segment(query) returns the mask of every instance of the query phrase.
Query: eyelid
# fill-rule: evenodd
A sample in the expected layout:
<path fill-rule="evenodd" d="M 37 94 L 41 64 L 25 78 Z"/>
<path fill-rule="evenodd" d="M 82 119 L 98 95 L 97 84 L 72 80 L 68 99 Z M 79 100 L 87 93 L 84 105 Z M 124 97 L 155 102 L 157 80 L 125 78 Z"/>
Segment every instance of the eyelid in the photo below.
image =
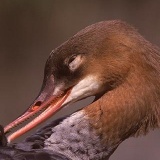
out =
<path fill-rule="evenodd" d="M 77 55 L 73 55 L 69 58 L 68 62 L 68 66 L 71 62 L 72 64 L 72 61 L 74 61 Z"/>
<path fill-rule="evenodd" d="M 82 61 L 82 56 L 80 55 L 73 55 L 74 59 L 68 64 L 70 70 L 73 71 L 77 69 L 78 68 Z M 75 56 L 75 57 L 74 58 L 74 56 Z"/>

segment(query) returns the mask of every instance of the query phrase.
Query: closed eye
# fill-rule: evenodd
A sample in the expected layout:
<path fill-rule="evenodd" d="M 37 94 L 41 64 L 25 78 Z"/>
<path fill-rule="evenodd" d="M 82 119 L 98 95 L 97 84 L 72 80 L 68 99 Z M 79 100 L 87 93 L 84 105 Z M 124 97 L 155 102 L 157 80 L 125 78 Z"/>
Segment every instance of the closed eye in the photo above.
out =
<path fill-rule="evenodd" d="M 73 55 L 69 60 L 68 62 L 68 66 L 71 71 L 75 71 L 80 65 L 82 62 L 82 55 Z"/>
<path fill-rule="evenodd" d="M 76 55 L 75 55 L 71 56 L 71 57 L 68 62 L 69 65 L 71 63 L 75 60 L 76 56 Z"/>

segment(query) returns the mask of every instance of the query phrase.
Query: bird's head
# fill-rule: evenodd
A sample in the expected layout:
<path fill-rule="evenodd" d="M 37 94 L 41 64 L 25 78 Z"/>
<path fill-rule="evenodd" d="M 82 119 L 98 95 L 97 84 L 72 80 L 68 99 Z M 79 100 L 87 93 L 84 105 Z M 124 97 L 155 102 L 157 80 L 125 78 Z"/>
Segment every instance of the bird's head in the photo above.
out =
<path fill-rule="evenodd" d="M 19 117 L 11 123 L 5 127 L 5 132 L 7 132 L 33 115 L 40 111 L 44 111 L 42 113 L 25 126 L 20 129 L 9 136 L 8 139 L 9 142 L 13 140 L 39 124 L 44 121 L 50 117 L 62 108 L 70 104 L 80 100 L 87 97 L 92 96 L 99 98 L 103 95 L 113 90 L 123 84 L 131 73 L 131 71 L 135 70 L 137 66 L 139 66 L 139 70 L 143 70 L 143 67 L 149 67 L 142 61 L 143 55 L 139 54 L 139 53 L 146 49 L 142 48 L 136 47 L 142 45 L 141 42 L 142 37 L 137 34 L 135 30 L 131 27 L 123 22 L 117 21 L 109 21 L 107 22 L 101 22 L 90 26 L 86 28 L 79 32 L 74 36 L 57 48 L 52 51 L 46 63 L 44 75 L 44 79 L 40 94 L 33 103 L 24 114 Z"/>

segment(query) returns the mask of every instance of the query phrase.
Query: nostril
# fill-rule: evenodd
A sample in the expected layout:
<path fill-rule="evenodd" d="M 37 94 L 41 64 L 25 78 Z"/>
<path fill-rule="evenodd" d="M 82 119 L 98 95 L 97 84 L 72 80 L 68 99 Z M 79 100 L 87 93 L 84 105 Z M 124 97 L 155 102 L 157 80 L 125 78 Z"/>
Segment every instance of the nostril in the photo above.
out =
<path fill-rule="evenodd" d="M 43 103 L 41 101 L 37 101 L 34 106 L 39 106 Z"/>
<path fill-rule="evenodd" d="M 36 110 L 41 106 L 42 102 L 41 101 L 37 101 L 31 108 L 31 111 L 35 111 Z"/>

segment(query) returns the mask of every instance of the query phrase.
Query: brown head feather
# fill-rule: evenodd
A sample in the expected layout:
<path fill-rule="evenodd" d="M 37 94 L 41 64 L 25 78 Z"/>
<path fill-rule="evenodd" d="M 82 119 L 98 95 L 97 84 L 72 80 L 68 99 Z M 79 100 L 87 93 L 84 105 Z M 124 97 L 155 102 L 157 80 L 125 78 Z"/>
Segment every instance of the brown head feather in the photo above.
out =
<path fill-rule="evenodd" d="M 125 23 L 118 21 L 114 21 L 107 23 L 102 21 L 102 26 L 105 25 L 112 28 L 106 31 L 105 35 L 109 35 L 106 41 L 107 45 L 102 44 L 101 52 L 107 54 L 102 54 L 102 58 L 100 55 L 101 62 L 98 69 L 100 71 L 106 71 L 103 74 L 105 78 L 109 75 L 115 83 L 110 83 L 111 87 L 110 91 L 106 93 L 98 100 L 84 109 L 87 115 L 89 116 L 91 125 L 95 128 L 98 134 L 101 135 L 103 142 L 112 145 L 118 144 L 125 139 L 131 136 L 137 136 L 142 134 L 146 134 L 150 129 L 154 129 L 160 126 L 160 56 L 160 52 L 157 48 L 147 41 L 134 29 Z M 106 70 L 103 68 L 105 65 Z M 106 63 L 106 65 L 101 64 Z"/>

